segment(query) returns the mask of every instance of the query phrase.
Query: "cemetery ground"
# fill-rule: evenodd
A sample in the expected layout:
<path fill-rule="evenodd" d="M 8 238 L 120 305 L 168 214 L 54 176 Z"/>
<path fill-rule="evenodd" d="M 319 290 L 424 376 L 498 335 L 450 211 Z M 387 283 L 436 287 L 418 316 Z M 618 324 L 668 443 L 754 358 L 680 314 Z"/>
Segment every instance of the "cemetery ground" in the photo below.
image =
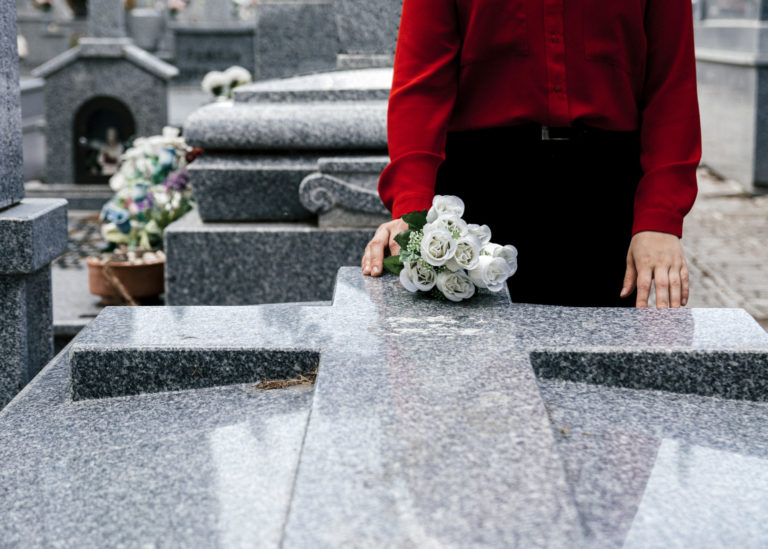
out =
<path fill-rule="evenodd" d="M 768 234 L 768 196 L 748 197 L 737 183 L 720 178 L 704 166 L 698 169 L 699 193 L 696 204 L 686 220 L 684 240 L 692 281 L 690 307 L 733 307 L 746 309 L 764 328 L 768 329 L 768 250 L 764 244 Z M 69 240 L 67 252 L 53 264 L 54 312 L 58 349 L 101 311 L 97 298 L 88 293 L 85 257 L 96 254 L 105 244 L 100 235 L 97 212 L 74 210 L 69 214 Z"/>

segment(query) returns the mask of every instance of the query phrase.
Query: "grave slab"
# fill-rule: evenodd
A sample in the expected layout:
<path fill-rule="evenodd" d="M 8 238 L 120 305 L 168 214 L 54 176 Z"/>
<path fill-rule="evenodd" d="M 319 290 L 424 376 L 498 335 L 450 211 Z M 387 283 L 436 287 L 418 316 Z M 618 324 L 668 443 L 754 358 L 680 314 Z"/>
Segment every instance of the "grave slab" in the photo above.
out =
<path fill-rule="evenodd" d="M 30 198 L 22 201 L 15 207 L 0 211 L 0 241 L 3 245 L 0 255 L 0 275 L 31 273 L 47 265 L 65 250 L 67 239 L 67 201 L 62 199 L 36 199 Z"/>
<path fill-rule="evenodd" d="M 0 209 L 4 208 L 20 201 L 24 195 L 23 181 L 22 134 L 17 44 L 16 40 L 17 28 L 14 5 L 10 2 L 5 2 L 0 5 L 0 52 L 4 52 L 0 56 Z"/>
<path fill-rule="evenodd" d="M 734 359 L 750 365 L 758 378 L 768 355 L 768 335 L 741 309 L 650 310 L 567 308 L 510 304 L 507 294 L 484 294 L 458 306 L 405 292 L 396 277 L 364 278 L 356 267 L 340 270 L 332 306 L 108 308 L 0 414 L 0 480 L 0 526 L 11 541 L 38 544 L 61 538 L 79 545 L 180 545 L 188 542 L 273 547 L 357 546 L 548 547 L 643 547 L 764 546 L 768 533 L 763 520 L 768 473 L 768 445 L 763 434 L 768 405 L 749 395 L 710 396 L 711 380 L 698 376 L 702 365 L 721 372 L 724 386 L 737 381 L 728 375 Z M 253 386 L 264 372 L 245 383 L 233 383 L 228 372 L 252 366 L 227 360 L 233 350 L 252 351 L 255 363 L 263 350 L 311 350 L 319 356 L 319 374 L 315 386 L 263 392 Z M 115 363 L 154 364 L 159 377 L 188 352 L 202 353 L 213 386 L 190 390 L 172 380 L 164 388 Z M 82 401 L 72 402 L 70 389 L 83 369 L 103 383 L 128 383 L 149 393 L 110 398 L 108 390 Z M 578 354 L 586 382 L 537 375 L 537 353 L 556 356 L 571 365 Z M 633 371 L 635 388 L 616 387 L 586 374 L 605 368 L 607 354 L 613 354 L 613 372 Z M 691 382 L 658 390 L 658 378 Z M 638 357 L 656 366 L 633 368 Z"/>

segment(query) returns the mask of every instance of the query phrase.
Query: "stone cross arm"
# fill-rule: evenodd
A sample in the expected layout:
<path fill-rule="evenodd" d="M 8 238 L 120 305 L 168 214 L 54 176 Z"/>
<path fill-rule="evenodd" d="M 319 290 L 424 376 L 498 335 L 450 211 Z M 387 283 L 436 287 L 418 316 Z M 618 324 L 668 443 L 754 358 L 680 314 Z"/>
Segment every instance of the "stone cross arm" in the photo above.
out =
<path fill-rule="evenodd" d="M 464 304 L 449 304 L 404 291 L 395 277 L 363 278 L 356 267 L 341 269 L 332 306 L 272 305 L 249 307 L 108 308 L 0 416 L 0 456 L 12 480 L 0 509 L 22 509 L 11 519 L 0 511 L 0 527 L 18 539 L 47 541 L 38 513 L 79 543 L 205 543 L 275 547 L 397 546 L 592 547 L 695 546 L 703 531 L 713 539 L 768 541 L 768 531 L 760 520 L 768 491 L 768 439 L 761 428 L 768 416 L 768 335 L 742 310 L 629 310 L 564 308 L 510 304 L 507 295 L 485 293 Z M 317 382 L 273 390 L 259 389 L 265 379 L 308 379 L 317 368 Z M 729 520 L 715 524 L 705 519 L 707 506 L 720 510 Z M 98 518 L 106 508 L 117 517 L 108 529 Z M 66 513 L 38 507 L 42 495 Z M 696 505 L 670 505 L 694 497 Z"/>

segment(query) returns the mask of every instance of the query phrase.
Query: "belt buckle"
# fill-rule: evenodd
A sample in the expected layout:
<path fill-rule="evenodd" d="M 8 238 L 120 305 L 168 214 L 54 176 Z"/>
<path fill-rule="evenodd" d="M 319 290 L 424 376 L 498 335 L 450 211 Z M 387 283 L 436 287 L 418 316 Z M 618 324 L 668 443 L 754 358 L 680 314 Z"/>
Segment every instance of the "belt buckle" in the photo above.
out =
<path fill-rule="evenodd" d="M 570 140 L 570 137 L 555 137 L 551 136 L 549 131 L 550 127 L 546 125 L 541 125 L 541 140 L 544 141 Z"/>

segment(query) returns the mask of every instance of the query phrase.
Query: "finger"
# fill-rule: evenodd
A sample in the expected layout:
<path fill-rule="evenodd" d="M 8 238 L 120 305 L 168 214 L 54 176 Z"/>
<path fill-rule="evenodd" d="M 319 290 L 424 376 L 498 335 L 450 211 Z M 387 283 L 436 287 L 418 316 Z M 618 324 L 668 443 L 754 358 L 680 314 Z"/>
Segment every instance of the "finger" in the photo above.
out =
<path fill-rule="evenodd" d="M 363 256 L 361 260 L 362 271 L 364 275 L 369 275 L 371 267 L 370 264 L 370 241 L 365 250 Z"/>
<path fill-rule="evenodd" d="M 620 297 L 625 297 L 629 296 L 634 289 L 637 277 L 637 271 L 635 267 L 633 258 L 629 257 L 627 261 L 627 265 L 625 275 L 621 292 Z"/>
<path fill-rule="evenodd" d="M 651 285 L 652 277 L 652 273 L 650 267 L 644 266 L 638 270 L 637 277 L 637 288 L 636 307 L 641 308 L 647 308 Z"/>
<path fill-rule="evenodd" d="M 690 281 L 689 279 L 690 275 L 686 264 L 684 263 L 680 271 L 681 281 L 681 306 L 686 306 L 688 302 L 689 298 Z"/>
<path fill-rule="evenodd" d="M 676 264 L 669 272 L 669 285 L 670 307 L 675 308 L 679 308 L 681 305 L 681 298 L 682 292 L 680 271 L 682 266 Z"/>
<path fill-rule="evenodd" d="M 389 242 L 389 247 L 391 255 L 399 255 L 399 254 L 401 250 L 400 245 L 394 240 L 394 236 L 396 236 L 397 235 L 392 235 L 392 237 Z"/>
<path fill-rule="evenodd" d="M 656 307 L 660 309 L 669 307 L 670 297 L 670 287 L 668 266 L 658 265 L 654 271 L 654 284 L 656 292 Z"/>
<path fill-rule="evenodd" d="M 388 243 L 389 239 L 389 231 L 386 229 L 379 229 L 369 244 L 369 263 L 371 276 L 379 276 L 382 272 L 383 259 L 384 255 L 384 250 Z"/>

